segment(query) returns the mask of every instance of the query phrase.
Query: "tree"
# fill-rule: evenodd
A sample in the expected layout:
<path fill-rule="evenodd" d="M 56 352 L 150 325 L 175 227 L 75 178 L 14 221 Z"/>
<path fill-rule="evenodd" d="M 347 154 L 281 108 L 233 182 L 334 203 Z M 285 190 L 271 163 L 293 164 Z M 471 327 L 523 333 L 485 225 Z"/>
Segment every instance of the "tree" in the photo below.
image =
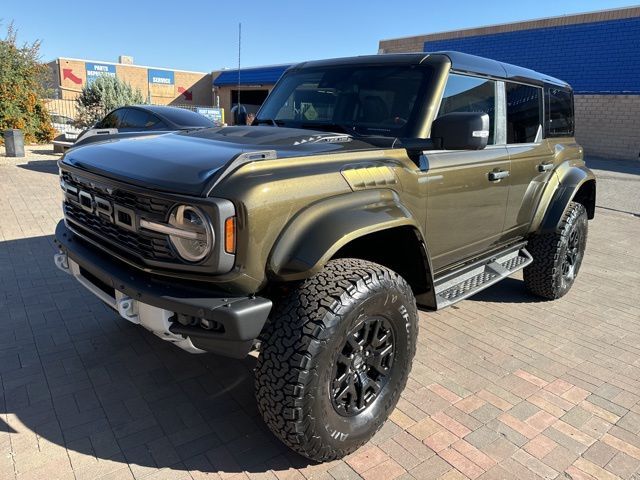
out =
<path fill-rule="evenodd" d="M 13 128 L 23 130 L 26 142 L 47 142 L 52 140 L 55 134 L 49 115 L 43 103 L 44 90 L 43 86 L 49 73 L 47 66 L 41 63 L 39 53 L 40 41 L 36 41 L 30 44 L 26 43 L 21 46 L 17 45 L 17 31 L 12 23 L 8 25 L 4 39 L 0 39 L 0 132 Z"/>
<path fill-rule="evenodd" d="M 141 104 L 145 102 L 142 93 L 116 77 L 103 75 L 97 78 L 89 84 L 84 86 L 80 95 L 76 100 L 78 113 L 76 120 L 77 125 L 81 127 L 87 127 L 92 125 L 103 117 L 110 111 L 119 107 L 134 104 Z"/>

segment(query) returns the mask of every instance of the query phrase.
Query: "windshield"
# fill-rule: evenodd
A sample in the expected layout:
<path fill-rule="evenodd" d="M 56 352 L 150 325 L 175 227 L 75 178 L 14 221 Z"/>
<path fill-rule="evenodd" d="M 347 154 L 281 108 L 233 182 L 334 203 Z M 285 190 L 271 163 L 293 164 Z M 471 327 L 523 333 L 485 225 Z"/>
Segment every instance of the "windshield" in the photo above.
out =
<path fill-rule="evenodd" d="M 367 135 L 402 137 L 412 122 L 422 101 L 424 91 L 431 77 L 431 71 L 429 67 L 407 66 L 351 66 L 309 68 L 287 73 L 279 82 L 258 113 L 255 123 L 270 124 L 289 127 L 307 128 Z"/>

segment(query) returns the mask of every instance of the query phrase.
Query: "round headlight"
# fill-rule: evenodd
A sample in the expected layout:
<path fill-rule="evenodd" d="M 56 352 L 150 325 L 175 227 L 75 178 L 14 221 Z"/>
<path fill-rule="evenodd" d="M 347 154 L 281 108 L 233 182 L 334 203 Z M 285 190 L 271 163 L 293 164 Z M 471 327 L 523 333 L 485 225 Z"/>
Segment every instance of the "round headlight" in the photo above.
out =
<path fill-rule="evenodd" d="M 208 255 L 212 248 L 214 240 L 213 232 L 209 221 L 207 217 L 202 211 L 195 207 L 184 205 L 178 205 L 172 212 L 169 219 L 169 224 L 176 228 L 169 236 L 171 242 L 180 256 L 185 260 L 192 262 L 196 262 L 203 259 Z"/>

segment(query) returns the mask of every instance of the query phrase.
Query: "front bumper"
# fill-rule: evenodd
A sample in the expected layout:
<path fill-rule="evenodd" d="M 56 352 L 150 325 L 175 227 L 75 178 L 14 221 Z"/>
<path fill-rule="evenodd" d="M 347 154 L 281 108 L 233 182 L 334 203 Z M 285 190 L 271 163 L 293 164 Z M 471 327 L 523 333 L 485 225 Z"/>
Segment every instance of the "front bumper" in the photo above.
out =
<path fill-rule="evenodd" d="M 55 263 L 62 270 L 74 276 L 80 283 L 128 320 L 143 326 L 164 340 L 171 342 L 192 353 L 210 352 L 241 359 L 249 352 L 267 320 L 272 304 L 270 300 L 260 297 L 233 297 L 222 291 L 213 289 L 210 285 L 155 276 L 127 265 L 114 258 L 108 257 L 77 236 L 62 221 L 57 225 L 55 236 L 60 252 L 55 257 Z M 179 315 L 193 319 L 195 325 L 186 326 L 176 320 Z M 216 327 L 211 329 L 201 328 L 202 324 Z"/>

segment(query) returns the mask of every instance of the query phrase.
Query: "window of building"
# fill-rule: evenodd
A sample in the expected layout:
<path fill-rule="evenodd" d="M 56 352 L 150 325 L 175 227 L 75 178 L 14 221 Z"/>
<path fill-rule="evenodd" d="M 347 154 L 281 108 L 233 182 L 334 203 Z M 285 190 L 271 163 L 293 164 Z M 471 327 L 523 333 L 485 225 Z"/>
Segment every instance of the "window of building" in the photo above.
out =
<path fill-rule="evenodd" d="M 573 136 L 574 132 L 574 118 L 573 97 L 572 92 L 560 89 L 550 88 L 547 93 L 547 137 Z"/>
<path fill-rule="evenodd" d="M 506 83 L 507 121 L 507 143 L 511 144 L 518 143 L 531 143 L 541 138 L 538 135 L 542 125 L 542 89 L 537 87 L 512 83 Z"/>
<path fill-rule="evenodd" d="M 488 144 L 494 144 L 495 132 L 496 90 L 496 81 L 456 74 L 451 74 L 446 85 L 438 115 L 439 116 L 454 112 L 480 112 L 488 114 L 490 121 L 490 131 Z"/>

